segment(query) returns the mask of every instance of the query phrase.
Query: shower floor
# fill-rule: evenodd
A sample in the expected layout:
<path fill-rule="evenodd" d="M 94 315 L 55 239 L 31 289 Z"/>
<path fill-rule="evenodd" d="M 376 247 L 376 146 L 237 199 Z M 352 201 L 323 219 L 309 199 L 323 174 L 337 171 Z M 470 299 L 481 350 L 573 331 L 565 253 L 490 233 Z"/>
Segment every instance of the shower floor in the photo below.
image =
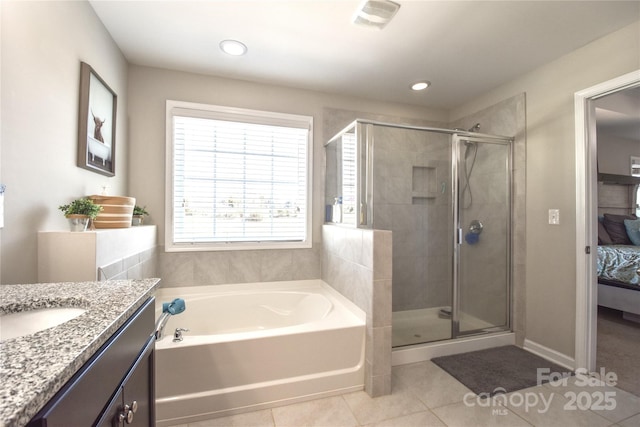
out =
<path fill-rule="evenodd" d="M 442 307 L 430 308 L 392 312 L 392 347 L 397 347 L 442 340 L 446 340 L 451 338 L 451 318 L 439 318 L 439 312 Z M 468 314 L 461 313 L 460 318 L 460 330 L 465 331 L 478 330 L 486 328 L 491 328 L 496 326 Z"/>

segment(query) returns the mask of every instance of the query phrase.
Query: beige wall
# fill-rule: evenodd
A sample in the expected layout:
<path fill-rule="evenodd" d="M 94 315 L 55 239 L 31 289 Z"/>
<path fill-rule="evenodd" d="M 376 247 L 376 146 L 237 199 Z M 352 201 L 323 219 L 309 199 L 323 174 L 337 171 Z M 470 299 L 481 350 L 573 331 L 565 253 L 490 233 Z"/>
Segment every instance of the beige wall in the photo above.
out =
<path fill-rule="evenodd" d="M 90 5 L 85 2 L 27 2 L 2 0 L 1 5 L 1 84 L 2 88 L 1 111 L 2 120 L 1 139 L 2 145 L 1 180 L 7 187 L 5 198 L 5 226 L 2 230 L 2 268 L 1 277 L 2 283 L 29 283 L 37 280 L 37 230 L 67 229 L 66 221 L 57 207 L 75 198 L 100 192 L 103 185 L 109 186 L 109 194 L 124 195 L 127 189 L 127 64 L 124 57 L 98 19 Z M 110 178 L 76 167 L 80 61 L 88 62 L 118 95 L 118 108 L 116 142 L 116 177 Z"/>
<path fill-rule="evenodd" d="M 576 220 L 574 105 L 574 93 L 581 90 L 640 68 L 640 22 L 636 22 L 542 67 L 532 71 L 451 112 L 452 120 L 522 92 L 526 92 L 527 131 L 526 240 L 526 338 L 570 357 L 574 356 L 576 264 L 575 232 Z M 548 226 L 548 211 L 551 207 L 560 209 L 560 225 Z"/>
<path fill-rule="evenodd" d="M 640 157 L 640 139 L 632 139 L 622 138 L 617 136 L 605 134 L 599 132 L 597 136 L 598 141 L 597 148 L 598 173 L 602 173 L 624 175 L 631 176 L 630 163 L 630 156 Z"/>

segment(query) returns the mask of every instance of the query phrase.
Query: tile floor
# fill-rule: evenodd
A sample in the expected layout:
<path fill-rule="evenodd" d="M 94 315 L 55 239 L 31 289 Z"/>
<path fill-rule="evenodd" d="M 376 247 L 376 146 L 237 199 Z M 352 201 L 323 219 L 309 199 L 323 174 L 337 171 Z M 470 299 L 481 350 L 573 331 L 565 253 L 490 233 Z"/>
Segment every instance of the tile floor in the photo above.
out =
<path fill-rule="evenodd" d="M 294 427 L 311 426 L 334 427 L 367 426 L 374 427 L 420 427 L 441 426 L 460 427 L 483 426 L 532 426 L 543 427 L 552 426 L 567 427 L 576 426 L 597 427 L 601 426 L 640 427 L 640 397 L 610 386 L 585 385 L 574 377 L 568 379 L 566 383 L 546 384 L 510 393 L 494 399 L 480 399 L 462 384 L 430 361 L 394 367 L 392 373 L 392 395 L 372 398 L 362 391 L 238 415 L 181 425 L 178 427 L 209 427 L 228 426 L 251 427 Z"/>

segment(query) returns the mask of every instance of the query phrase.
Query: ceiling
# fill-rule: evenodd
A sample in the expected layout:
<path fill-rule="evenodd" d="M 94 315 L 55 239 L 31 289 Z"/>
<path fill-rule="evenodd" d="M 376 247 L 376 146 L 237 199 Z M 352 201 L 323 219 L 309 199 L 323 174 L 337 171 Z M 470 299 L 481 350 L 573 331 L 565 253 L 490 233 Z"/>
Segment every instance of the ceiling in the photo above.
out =
<path fill-rule="evenodd" d="M 351 19 L 360 1 L 342 0 L 327 0 L 141 1 L 108 1 L 90 0 L 91 5 L 130 63 L 135 64 L 348 95 L 448 110 L 456 107 L 522 74 L 568 53 L 594 40 L 640 19 L 640 1 L 432 1 L 400 0 L 401 8 L 384 30 L 375 30 L 351 24 Z M 241 57 L 227 56 L 217 46 L 223 39 L 236 39 L 248 45 L 248 53 Z M 431 80 L 433 86 L 422 92 L 409 91 L 409 84 L 421 79 Z"/>
<path fill-rule="evenodd" d="M 595 101 L 596 122 L 598 134 L 602 133 L 640 142 L 640 86 L 635 86 L 601 97 Z"/>

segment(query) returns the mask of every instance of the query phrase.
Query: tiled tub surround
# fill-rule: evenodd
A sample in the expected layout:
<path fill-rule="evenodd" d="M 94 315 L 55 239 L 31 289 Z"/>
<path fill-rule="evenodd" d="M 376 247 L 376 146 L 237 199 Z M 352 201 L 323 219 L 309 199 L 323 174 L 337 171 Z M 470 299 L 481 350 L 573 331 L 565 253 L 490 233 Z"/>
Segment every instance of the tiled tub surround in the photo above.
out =
<path fill-rule="evenodd" d="M 61 325 L 26 336 L 0 341 L 0 373 L 3 384 L 0 393 L 0 425 L 5 427 L 24 426 L 55 394 L 73 375 L 142 304 L 155 291 L 160 279 L 144 279 L 95 282 L 75 282 L 9 285 L 0 285 L 0 315 L 37 308 L 54 307 L 77 307 L 86 309 L 85 313 Z"/>
<path fill-rule="evenodd" d="M 118 260 L 110 264 L 98 268 L 98 281 L 111 280 L 142 279 L 152 277 L 157 277 L 158 265 L 158 252 L 157 245 L 141 252 L 133 254 Z"/>
<path fill-rule="evenodd" d="M 391 322 L 392 260 L 392 235 L 391 231 L 358 229 L 334 225 L 323 225 L 323 254 L 322 279 L 366 312 L 365 380 L 365 392 L 374 397 L 391 393 Z"/>
<path fill-rule="evenodd" d="M 159 274 L 162 279 L 162 287 L 175 287 L 263 282 L 318 279 L 321 273 L 321 251 L 318 244 L 314 242 L 314 248 L 310 249 L 250 250 L 195 252 L 166 252 L 162 246 L 158 246 L 158 264 Z"/>

